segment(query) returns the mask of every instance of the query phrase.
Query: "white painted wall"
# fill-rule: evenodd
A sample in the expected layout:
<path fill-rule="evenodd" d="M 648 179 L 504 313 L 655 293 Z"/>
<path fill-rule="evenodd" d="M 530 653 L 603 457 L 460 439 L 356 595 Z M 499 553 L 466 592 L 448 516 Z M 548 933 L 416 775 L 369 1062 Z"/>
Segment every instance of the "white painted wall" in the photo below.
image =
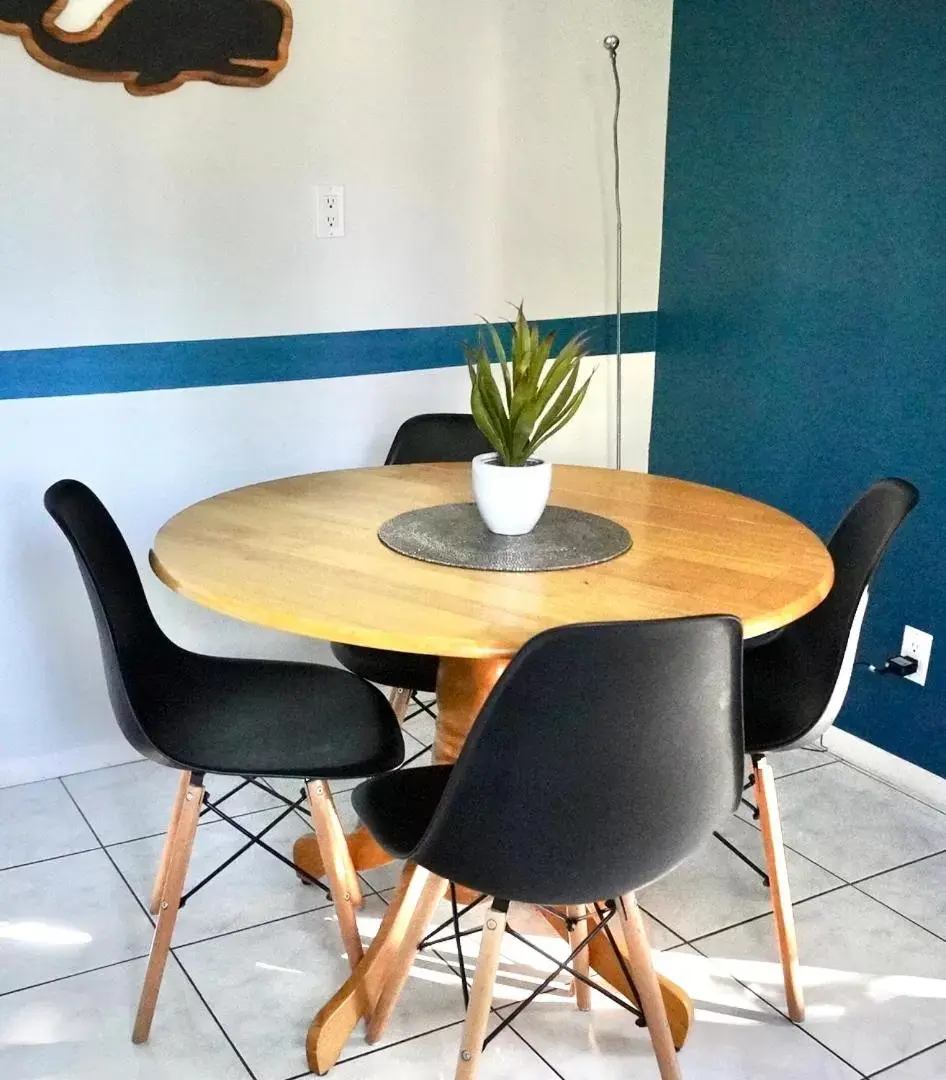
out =
<path fill-rule="evenodd" d="M 475 314 L 505 316 L 505 301 L 524 299 L 533 318 L 603 313 L 613 307 L 609 143 L 611 92 L 603 35 L 618 32 L 625 83 L 625 311 L 656 307 L 671 0 L 550 0 L 527 6 L 499 2 L 325 0 L 296 4 L 296 30 L 289 68 L 265 91 L 246 91 L 193 84 L 162 98 L 135 100 L 119 88 L 57 77 L 30 60 L 14 39 L 0 38 L 0 154 L 5 182 L 0 228 L 0 352 L 49 346 L 256 335 L 469 322 Z M 41 509 L 42 490 L 63 474 L 89 481 L 109 504 L 142 563 L 156 528 L 182 506 L 225 487 L 295 472 L 378 462 L 400 420 L 414 412 L 467 407 L 464 369 L 450 369 L 348 379 L 0 402 L 0 786 L 127 759 L 108 711 L 90 612 L 67 547 Z M 210 651 L 287 656 L 321 656 L 320 646 L 212 617 L 149 581 L 149 591 L 165 628 L 185 645 Z M 605 464 L 612 445 L 611 362 L 604 361 L 581 417 L 551 448 L 554 459 Z M 626 357 L 625 464 L 647 467 L 653 356 Z M 347 237 L 339 242 L 314 240 L 312 187 L 321 182 L 346 184 Z"/>

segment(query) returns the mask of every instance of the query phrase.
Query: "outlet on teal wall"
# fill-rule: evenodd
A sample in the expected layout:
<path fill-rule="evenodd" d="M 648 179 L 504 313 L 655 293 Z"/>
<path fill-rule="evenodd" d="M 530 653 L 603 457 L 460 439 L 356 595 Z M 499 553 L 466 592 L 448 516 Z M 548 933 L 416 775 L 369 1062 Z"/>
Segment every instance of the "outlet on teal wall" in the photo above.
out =
<path fill-rule="evenodd" d="M 946 634 L 946 5 L 940 0 L 779 0 L 675 0 L 651 469 L 731 488 L 773 503 L 826 534 L 858 492 L 881 475 L 902 475 L 918 485 L 922 502 L 893 545 L 875 583 L 860 655 L 878 661 L 899 649 L 903 623 Z M 946 777 L 946 636 L 935 645 L 926 688 L 857 670 L 840 726 Z"/>

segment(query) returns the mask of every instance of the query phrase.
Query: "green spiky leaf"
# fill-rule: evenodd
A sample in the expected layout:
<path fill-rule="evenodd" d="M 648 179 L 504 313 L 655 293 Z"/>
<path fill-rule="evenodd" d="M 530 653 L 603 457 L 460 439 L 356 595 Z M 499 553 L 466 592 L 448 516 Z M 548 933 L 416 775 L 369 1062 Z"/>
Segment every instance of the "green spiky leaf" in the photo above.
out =
<path fill-rule="evenodd" d="M 477 347 L 463 346 L 471 385 L 471 410 L 477 425 L 505 464 L 511 466 L 524 465 L 539 445 L 570 421 L 584 400 L 589 380 L 576 390 L 581 361 L 587 352 L 586 339 L 581 335 L 574 337 L 553 358 L 554 334 L 541 336 L 537 325 L 529 325 L 521 303 L 516 309 L 515 321 L 511 325 L 511 341 L 507 350 L 496 327 L 486 322 L 488 341 L 481 333 Z M 499 384 L 492 369 L 493 363 L 499 366 Z"/>

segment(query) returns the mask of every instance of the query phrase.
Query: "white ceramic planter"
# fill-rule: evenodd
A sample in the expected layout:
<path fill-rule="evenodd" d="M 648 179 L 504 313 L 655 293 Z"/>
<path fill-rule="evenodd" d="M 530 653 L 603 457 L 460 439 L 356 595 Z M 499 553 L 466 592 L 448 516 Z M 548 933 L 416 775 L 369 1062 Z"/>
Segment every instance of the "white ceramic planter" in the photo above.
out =
<path fill-rule="evenodd" d="M 503 535 L 520 535 L 530 532 L 540 519 L 548 501 L 551 487 L 551 463 L 535 459 L 529 464 L 518 467 L 503 467 L 494 451 L 475 456 L 472 463 L 472 485 L 475 502 L 486 525 L 492 532 Z"/>

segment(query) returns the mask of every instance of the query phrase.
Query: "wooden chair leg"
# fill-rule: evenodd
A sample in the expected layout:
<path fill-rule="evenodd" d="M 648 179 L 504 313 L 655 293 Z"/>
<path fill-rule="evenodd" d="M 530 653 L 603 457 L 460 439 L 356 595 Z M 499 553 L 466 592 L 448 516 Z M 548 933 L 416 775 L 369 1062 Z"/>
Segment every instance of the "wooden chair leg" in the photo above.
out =
<path fill-rule="evenodd" d="M 389 701 L 394 711 L 399 723 L 403 723 L 409 706 L 412 695 L 412 690 L 405 688 L 393 688 L 389 695 Z"/>
<path fill-rule="evenodd" d="M 617 910 L 627 947 L 629 968 L 646 1022 L 657 1061 L 661 1080 L 682 1080 L 660 984 L 653 966 L 651 951 L 640 912 L 634 894 L 630 893 L 617 901 Z"/>
<path fill-rule="evenodd" d="M 191 778 L 191 773 L 185 770 L 180 773 L 178 788 L 172 808 L 168 828 L 153 887 L 149 908 L 152 915 L 158 915 L 175 835 Z"/>
<path fill-rule="evenodd" d="M 574 928 L 569 930 L 568 937 L 570 951 L 573 951 L 588 933 L 587 916 L 587 909 L 585 905 L 578 905 L 566 908 L 566 916 L 571 919 L 579 920 Z M 577 1006 L 580 1011 L 591 1011 L 591 989 L 588 984 L 578 979 L 574 979 L 573 983 Z M 583 949 L 576 957 L 574 961 L 574 969 L 587 977 L 590 972 L 590 959 L 588 949 Z"/>
<path fill-rule="evenodd" d="M 307 785 L 312 821 L 329 884 L 343 942 L 350 966 L 354 970 L 362 958 L 363 950 L 356 918 L 356 906 L 361 903 L 361 894 L 345 837 L 327 784 L 321 780 L 310 780 Z"/>
<path fill-rule="evenodd" d="M 455 1080 L 474 1080 L 480 1059 L 489 1018 L 496 975 L 499 966 L 502 941 L 507 921 L 508 905 L 505 901 L 495 901 L 485 915 L 484 929 L 471 990 L 470 998 L 463 1030 Z"/>
<path fill-rule="evenodd" d="M 342 864 L 352 904 L 358 909 L 363 905 L 363 895 L 361 883 L 354 862 L 352 852 L 351 837 L 343 836 L 344 844 L 347 854 L 342 852 Z M 328 783 L 323 781 L 325 796 L 335 820 L 340 823 L 331 790 Z M 315 839 L 318 841 L 318 834 Z"/>
<path fill-rule="evenodd" d="M 788 875 L 776 795 L 774 775 L 766 759 L 760 756 L 753 761 L 757 801 L 771 895 L 778 950 L 783 973 L 788 1013 L 793 1022 L 801 1023 L 805 1017 L 805 1008 L 799 968 L 798 953 Z"/>
<path fill-rule="evenodd" d="M 414 864 L 405 864 L 395 894 L 367 951 L 362 962 L 333 996 L 319 1011 L 309 1028 L 306 1045 L 308 1063 L 311 1070 L 318 1075 L 325 1075 L 337 1061 L 360 1018 L 368 1019 L 374 1010 L 386 982 L 392 959 L 409 927 L 412 916 L 430 873 Z"/>
<path fill-rule="evenodd" d="M 420 942 L 438 904 L 443 897 L 448 886 L 447 880 L 429 873 L 406 932 L 399 944 L 390 966 L 376 1007 L 373 1011 L 367 1026 L 367 1042 L 372 1045 L 381 1038 L 399 997 L 407 981 Z"/>
<path fill-rule="evenodd" d="M 134 1043 L 143 1043 L 148 1039 L 182 895 L 204 796 L 203 776 L 191 776 L 174 833 L 161 895 L 156 926 L 131 1038 Z"/>

